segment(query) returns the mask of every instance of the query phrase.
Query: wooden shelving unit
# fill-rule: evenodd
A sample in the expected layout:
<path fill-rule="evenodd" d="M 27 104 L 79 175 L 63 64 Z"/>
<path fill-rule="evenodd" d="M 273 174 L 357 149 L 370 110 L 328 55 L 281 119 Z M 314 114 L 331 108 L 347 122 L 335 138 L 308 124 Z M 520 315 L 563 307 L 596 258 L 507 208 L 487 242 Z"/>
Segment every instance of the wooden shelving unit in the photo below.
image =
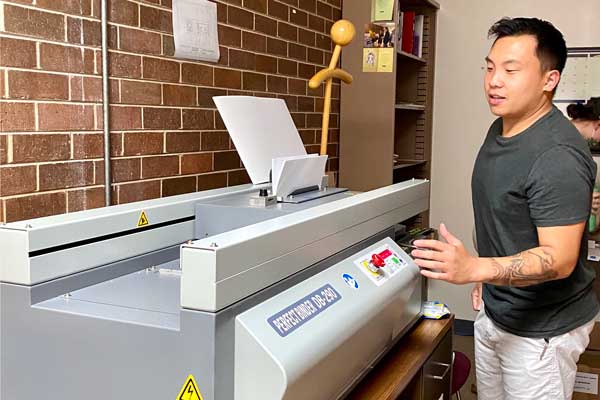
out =
<path fill-rule="evenodd" d="M 362 71 L 363 43 L 363 28 L 370 22 L 371 0 L 344 2 L 343 18 L 352 21 L 357 30 L 357 38 L 345 48 L 342 57 L 342 68 L 351 73 L 355 79 L 352 85 L 342 85 L 341 92 L 339 185 L 354 190 L 369 190 L 413 178 L 430 179 L 431 157 L 436 21 L 439 4 L 433 0 L 396 0 L 395 19 L 399 18 L 396 9 L 424 15 L 424 25 L 422 58 L 397 49 L 393 73 L 367 73 Z M 428 225 L 428 211 L 412 222 L 416 225 Z M 394 36 L 394 43 L 398 43 L 397 36 L 402 34 L 396 30 Z M 394 153 L 403 161 L 394 164 Z"/>

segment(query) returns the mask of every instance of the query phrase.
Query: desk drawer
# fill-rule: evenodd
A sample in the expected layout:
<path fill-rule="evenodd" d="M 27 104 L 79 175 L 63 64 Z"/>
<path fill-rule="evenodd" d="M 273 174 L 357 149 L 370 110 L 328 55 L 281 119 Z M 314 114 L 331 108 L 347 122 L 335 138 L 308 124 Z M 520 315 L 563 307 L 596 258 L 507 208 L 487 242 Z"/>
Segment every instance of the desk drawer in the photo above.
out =
<path fill-rule="evenodd" d="M 450 400 L 452 368 L 452 329 L 444 337 L 423 367 L 423 400 Z"/>

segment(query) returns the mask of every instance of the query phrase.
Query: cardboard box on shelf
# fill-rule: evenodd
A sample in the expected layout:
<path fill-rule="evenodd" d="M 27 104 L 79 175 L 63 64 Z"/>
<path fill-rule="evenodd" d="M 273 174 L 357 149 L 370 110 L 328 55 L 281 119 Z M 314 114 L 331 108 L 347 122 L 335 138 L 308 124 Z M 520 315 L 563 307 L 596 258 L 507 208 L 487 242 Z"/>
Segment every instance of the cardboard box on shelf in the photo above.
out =
<path fill-rule="evenodd" d="M 577 365 L 577 373 L 572 400 L 600 400 L 599 388 L 600 368 L 600 351 L 590 350 L 586 350 L 581 356 Z"/>

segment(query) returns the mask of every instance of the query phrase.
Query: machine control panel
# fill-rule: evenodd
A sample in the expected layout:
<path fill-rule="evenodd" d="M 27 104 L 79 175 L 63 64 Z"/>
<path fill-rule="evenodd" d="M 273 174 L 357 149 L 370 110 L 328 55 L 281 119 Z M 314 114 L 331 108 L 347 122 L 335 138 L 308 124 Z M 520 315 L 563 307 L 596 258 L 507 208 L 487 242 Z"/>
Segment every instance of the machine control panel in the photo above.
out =
<path fill-rule="evenodd" d="M 408 257 L 404 254 L 401 255 L 388 244 L 385 244 L 377 248 L 361 254 L 354 260 L 354 264 L 374 283 L 378 286 L 382 285 L 408 264 L 404 257 Z"/>

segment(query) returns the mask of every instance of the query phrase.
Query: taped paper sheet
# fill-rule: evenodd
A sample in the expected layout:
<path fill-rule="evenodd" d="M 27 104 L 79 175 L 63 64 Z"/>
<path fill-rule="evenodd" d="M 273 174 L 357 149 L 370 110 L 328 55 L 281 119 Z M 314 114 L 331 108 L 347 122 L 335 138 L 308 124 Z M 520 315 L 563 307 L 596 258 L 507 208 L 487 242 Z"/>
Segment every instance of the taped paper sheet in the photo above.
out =
<path fill-rule="evenodd" d="M 220 55 L 219 51 L 217 27 L 217 4 L 205 0 L 173 0 L 173 26 L 175 50 L 175 57 L 215 62 L 219 60 Z"/>

